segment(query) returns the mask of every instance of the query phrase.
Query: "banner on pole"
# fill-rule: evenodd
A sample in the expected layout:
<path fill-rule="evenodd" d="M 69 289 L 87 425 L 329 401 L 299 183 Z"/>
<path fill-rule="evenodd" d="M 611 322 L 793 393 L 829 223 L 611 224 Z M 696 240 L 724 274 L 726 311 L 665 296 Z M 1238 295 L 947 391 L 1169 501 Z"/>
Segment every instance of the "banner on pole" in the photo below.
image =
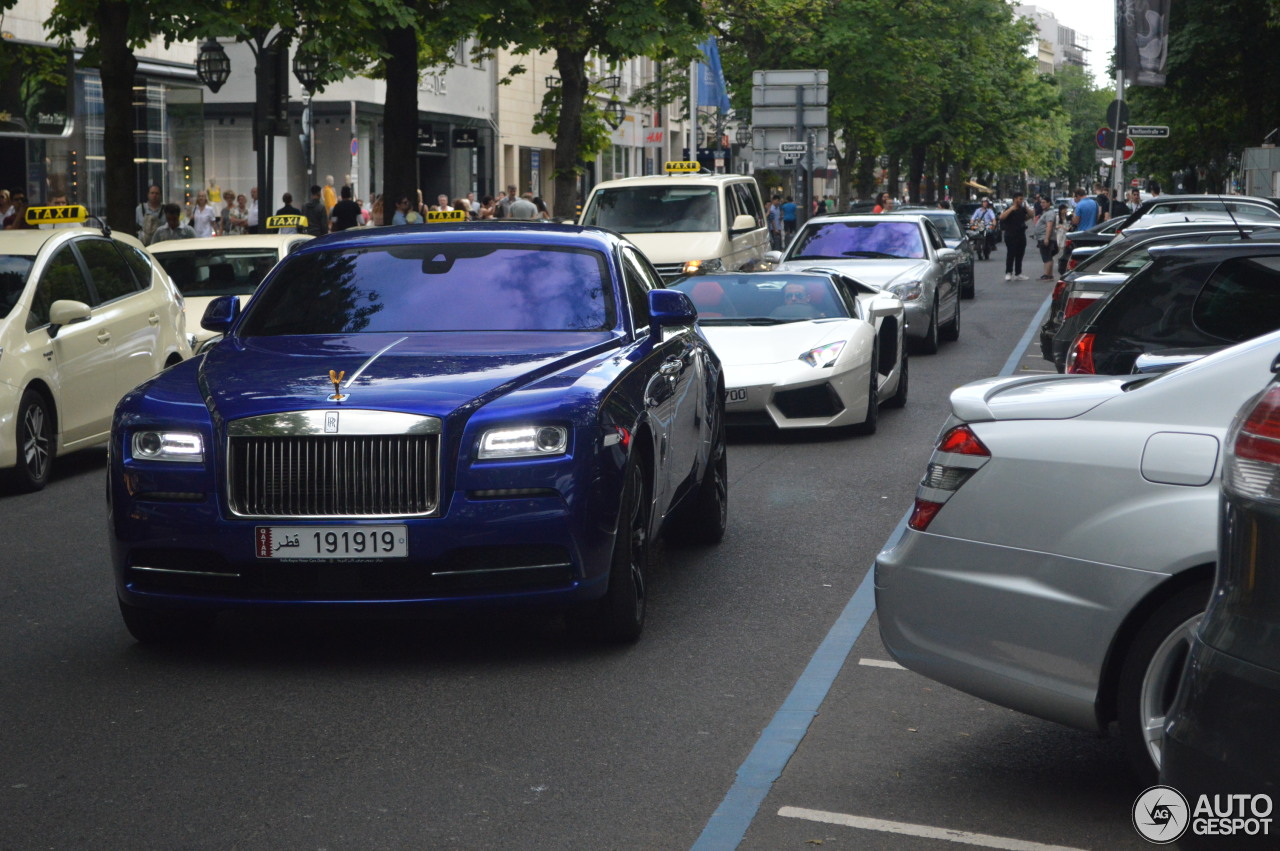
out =
<path fill-rule="evenodd" d="M 1134 85 L 1147 86 L 1164 86 L 1168 49 L 1170 0 L 1117 0 L 1117 47 L 1119 64 L 1129 82 Z"/>

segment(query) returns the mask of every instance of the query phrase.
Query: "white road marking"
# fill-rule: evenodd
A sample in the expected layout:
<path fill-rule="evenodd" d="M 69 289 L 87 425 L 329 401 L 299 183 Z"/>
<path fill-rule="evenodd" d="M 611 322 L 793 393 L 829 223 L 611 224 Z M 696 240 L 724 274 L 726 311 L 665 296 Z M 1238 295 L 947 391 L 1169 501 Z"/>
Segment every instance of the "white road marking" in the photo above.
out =
<path fill-rule="evenodd" d="M 1021 840 L 912 824 L 792 807 L 783 807 L 778 812 L 778 816 L 923 838 L 943 840 L 1009 851 L 1083 851 L 1065 846 L 1049 845 Z"/>
<path fill-rule="evenodd" d="M 877 667 L 901 670 L 907 670 L 902 666 L 894 661 L 863 658 L 859 660 L 859 665 L 873 667 Z"/>

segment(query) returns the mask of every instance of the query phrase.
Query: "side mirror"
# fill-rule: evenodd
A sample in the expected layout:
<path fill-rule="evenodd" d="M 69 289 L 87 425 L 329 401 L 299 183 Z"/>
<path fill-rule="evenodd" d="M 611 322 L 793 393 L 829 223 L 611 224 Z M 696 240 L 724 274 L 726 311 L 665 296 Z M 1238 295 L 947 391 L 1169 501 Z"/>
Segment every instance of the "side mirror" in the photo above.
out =
<path fill-rule="evenodd" d="M 752 216 L 747 214 L 740 214 L 734 218 L 731 228 L 732 232 L 743 232 L 755 229 L 758 227 L 756 219 Z"/>
<path fill-rule="evenodd" d="M 660 289 L 649 291 L 649 305 L 652 328 L 657 329 L 665 327 L 691 325 L 697 320 L 697 309 L 686 294 L 677 290 Z"/>
<path fill-rule="evenodd" d="M 950 262 L 958 259 L 959 253 L 956 249 L 946 248 L 938 249 L 937 253 L 940 260 Z"/>
<path fill-rule="evenodd" d="M 771 250 L 764 253 L 764 260 L 775 265 L 782 261 L 782 251 Z"/>
<path fill-rule="evenodd" d="M 229 329 L 241 312 L 240 297 L 233 295 L 215 297 L 207 306 L 200 323 L 203 329 L 224 335 Z"/>
<path fill-rule="evenodd" d="M 48 331 L 50 338 L 56 337 L 59 328 L 72 323 L 89 319 L 93 315 L 90 306 L 80 301 L 70 300 L 56 300 L 51 304 L 49 312 L 49 324 Z"/>

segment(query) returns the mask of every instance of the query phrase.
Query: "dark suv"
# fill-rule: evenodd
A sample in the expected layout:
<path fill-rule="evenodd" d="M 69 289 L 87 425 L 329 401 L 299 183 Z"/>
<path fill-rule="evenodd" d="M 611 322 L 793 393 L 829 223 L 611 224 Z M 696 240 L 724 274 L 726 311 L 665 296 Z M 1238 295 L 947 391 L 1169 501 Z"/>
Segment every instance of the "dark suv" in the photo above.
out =
<path fill-rule="evenodd" d="M 1200 349 L 1207 353 L 1280 328 L 1280 242 L 1240 242 L 1215 245 L 1181 245 L 1151 249 L 1151 262 L 1103 301 L 1070 346 L 1066 367 L 1068 373 L 1122 374 L 1131 372 L 1139 355 L 1156 351 Z"/>

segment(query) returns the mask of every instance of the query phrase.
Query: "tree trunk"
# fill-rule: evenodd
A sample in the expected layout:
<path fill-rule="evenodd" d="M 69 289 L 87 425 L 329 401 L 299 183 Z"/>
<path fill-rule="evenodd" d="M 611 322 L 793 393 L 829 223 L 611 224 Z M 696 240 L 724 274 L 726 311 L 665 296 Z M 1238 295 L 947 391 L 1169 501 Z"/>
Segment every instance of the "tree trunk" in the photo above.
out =
<path fill-rule="evenodd" d="M 869 200 L 876 191 L 876 181 L 874 175 L 874 171 L 877 166 L 877 158 L 869 153 L 864 153 L 859 156 L 856 180 L 856 193 L 859 200 Z"/>
<path fill-rule="evenodd" d="M 924 172 L 926 150 L 924 145 L 918 143 L 911 146 L 909 163 L 908 190 L 911 202 L 915 204 L 925 203 L 922 192 L 922 180 Z"/>
<path fill-rule="evenodd" d="M 412 28 L 403 27 L 385 31 L 385 38 L 389 56 L 386 60 L 386 92 L 384 104 L 383 139 L 383 224 L 391 224 L 396 210 L 395 201 L 402 193 L 409 196 L 412 208 L 416 209 L 419 184 L 417 149 L 418 123 L 418 45 L 416 32 Z"/>
<path fill-rule="evenodd" d="M 106 221 L 112 229 L 132 234 L 137 230 L 133 207 L 140 201 L 135 162 L 133 87 L 137 61 L 128 44 L 130 5 L 126 0 L 104 0 L 97 4 L 96 15 L 100 39 L 99 47 L 101 59 L 99 68 L 104 108 L 103 149 L 105 164 Z"/>
<path fill-rule="evenodd" d="M 886 189 L 892 198 L 897 198 L 899 186 L 899 171 L 900 163 L 898 154 L 895 152 L 889 152 L 888 166 L 886 176 Z"/>
<path fill-rule="evenodd" d="M 588 81 L 585 65 L 586 51 L 560 48 L 556 52 L 556 65 L 560 78 L 560 92 L 561 100 L 555 142 L 553 183 L 554 193 L 551 211 L 553 216 L 572 216 L 576 205 L 582 140 L 582 122 L 583 106 L 588 94 Z"/>

